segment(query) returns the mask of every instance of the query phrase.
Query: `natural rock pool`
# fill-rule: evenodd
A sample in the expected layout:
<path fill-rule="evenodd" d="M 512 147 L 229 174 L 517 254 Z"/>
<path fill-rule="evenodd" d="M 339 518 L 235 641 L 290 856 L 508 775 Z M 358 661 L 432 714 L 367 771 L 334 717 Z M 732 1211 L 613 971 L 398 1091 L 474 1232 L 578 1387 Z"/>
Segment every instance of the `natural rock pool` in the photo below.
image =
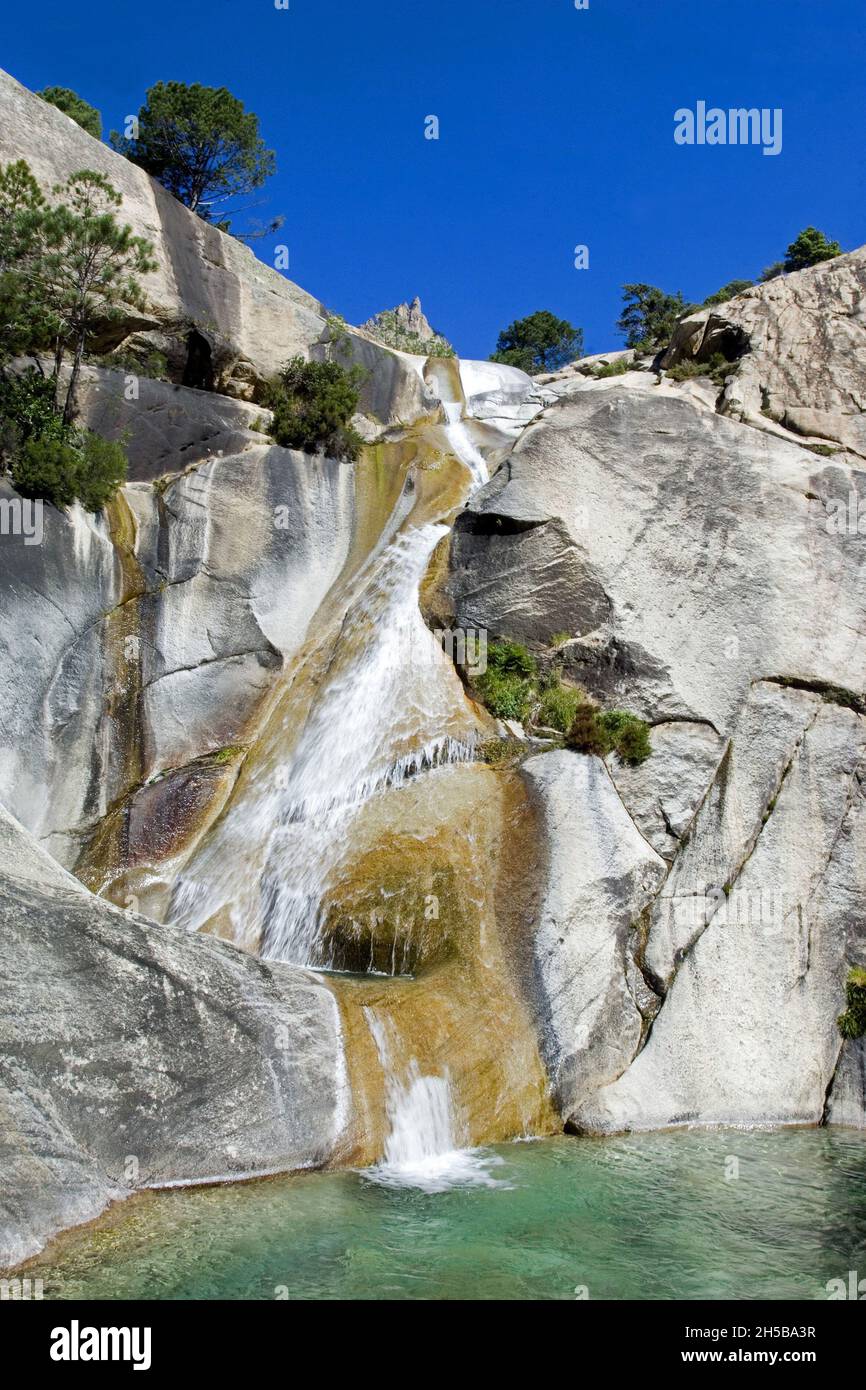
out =
<path fill-rule="evenodd" d="M 866 1277 L 866 1133 L 851 1130 L 795 1129 L 771 1131 L 728 1130 L 674 1132 L 595 1139 L 565 1137 L 504 1145 L 438 1162 L 435 1173 L 310 1173 L 225 1187 L 172 1190 L 131 1199 L 88 1228 L 67 1234 L 25 1272 L 42 1280 L 46 1299 L 576 1299 L 826 1299 L 828 1280 Z"/>

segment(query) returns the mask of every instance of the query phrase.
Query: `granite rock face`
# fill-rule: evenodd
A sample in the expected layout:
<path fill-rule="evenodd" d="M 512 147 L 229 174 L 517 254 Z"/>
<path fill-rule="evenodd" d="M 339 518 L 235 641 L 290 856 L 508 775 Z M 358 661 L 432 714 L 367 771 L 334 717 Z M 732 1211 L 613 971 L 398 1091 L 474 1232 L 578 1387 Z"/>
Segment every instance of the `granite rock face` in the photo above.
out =
<path fill-rule="evenodd" d="M 0 809 L 0 977 L 4 1002 L 0 1027 L 0 1268 L 33 1255 L 55 1231 L 92 1219 L 112 1200 L 139 1188 L 322 1165 L 336 1153 L 349 1115 L 337 1001 L 320 978 L 283 966 L 269 966 L 216 940 L 154 925 L 101 903 L 54 863 L 19 824 Z"/>
<path fill-rule="evenodd" d="M 563 751 L 533 756 L 521 768 L 541 809 L 546 866 L 545 889 L 534 934 L 534 995 L 544 1054 L 558 1108 L 567 1118 L 581 1102 L 623 1071 L 638 1049 L 643 1033 L 660 1002 L 642 976 L 638 961 L 642 945 L 636 925 L 664 879 L 665 864 L 640 835 L 626 813 L 602 761 Z"/>
<path fill-rule="evenodd" d="M 644 386 L 594 382 L 545 411 L 524 433 L 504 465 L 456 522 L 452 540 L 450 591 L 458 622 L 545 646 L 554 632 L 573 634 L 564 652 L 565 672 L 602 699 L 626 705 L 655 722 L 672 719 L 702 722 L 724 736 L 755 679 L 777 676 L 862 692 L 866 667 L 866 574 L 862 565 L 864 538 L 837 526 L 838 508 L 852 493 L 866 502 L 866 474 L 719 416 L 673 390 L 660 392 L 643 373 Z"/>
<path fill-rule="evenodd" d="M 588 786 L 564 799 L 570 812 L 546 824 L 549 893 L 560 898 L 537 930 L 549 980 L 569 978 L 568 990 L 547 986 L 558 1007 L 602 998 L 590 967 L 567 974 L 575 947 L 589 952 L 609 915 L 611 875 L 590 872 L 639 837 L 669 865 L 642 896 L 620 896 L 621 928 L 650 1005 L 636 996 L 592 1027 L 566 1068 L 551 1061 L 562 1112 L 572 1128 L 594 1132 L 695 1123 L 865 1123 L 861 1044 L 843 1044 L 836 1025 L 849 966 L 863 962 L 866 831 L 863 818 L 866 633 L 866 476 L 860 457 L 866 384 L 861 251 L 754 291 L 683 323 L 668 361 L 723 351 L 734 360 L 724 391 L 708 379 L 677 383 L 644 370 L 599 380 L 573 369 L 538 385 L 550 397 L 494 477 L 456 521 L 447 586 L 458 623 L 526 641 L 550 662 L 553 633 L 561 672 L 608 708 L 627 708 L 651 723 L 652 758 L 635 769 L 607 759 L 621 819 L 602 813 Z M 560 896 L 581 873 L 590 876 L 579 905 L 549 950 L 553 923 L 568 918 Z M 758 394 L 755 414 L 730 408 L 735 393 L 751 381 Z M 610 1060 L 611 1082 L 583 1085 L 600 1053 Z M 582 755 L 564 752 L 530 760 L 526 770 L 561 759 L 591 765 Z M 538 1010 L 542 1036 L 557 1035 L 550 1003 Z M 805 437 L 818 434 L 841 445 L 832 460 Z M 760 390 L 768 391 L 773 419 L 760 412 Z"/>
<path fill-rule="evenodd" d="M 861 248 L 806 270 L 782 276 L 748 290 L 720 306 L 698 311 L 680 323 L 664 362 L 667 366 L 691 359 L 703 362 L 717 352 L 738 358 L 732 379 L 726 385 L 721 409 L 725 413 L 760 426 L 771 420 L 790 432 L 834 444 L 863 460 L 866 456 L 866 426 L 864 380 L 866 373 L 866 248 Z"/>
<path fill-rule="evenodd" d="M 355 525 L 354 469 L 262 443 L 225 457 L 211 456 L 158 491 L 145 483 L 127 485 L 107 511 L 95 518 L 77 506 L 64 513 L 45 505 L 42 545 L 27 545 L 23 536 L 0 537 L 0 581 L 7 620 L 0 629 L 1 801 L 70 868 L 90 834 L 113 806 L 146 780 L 239 743 L 285 660 L 301 646 L 312 618 L 346 561 Z M 0 494 L 13 498 L 12 489 L 0 482 Z"/>

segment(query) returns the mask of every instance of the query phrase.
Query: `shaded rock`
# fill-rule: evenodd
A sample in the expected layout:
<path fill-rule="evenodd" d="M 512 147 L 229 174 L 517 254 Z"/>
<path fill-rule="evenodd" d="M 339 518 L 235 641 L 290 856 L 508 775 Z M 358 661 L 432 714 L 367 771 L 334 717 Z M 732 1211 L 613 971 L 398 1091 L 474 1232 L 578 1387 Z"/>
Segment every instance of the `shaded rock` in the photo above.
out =
<path fill-rule="evenodd" d="M 127 400 L 128 372 L 84 366 L 77 395 L 79 421 L 107 439 L 123 439 L 129 463 L 129 481 L 150 481 L 185 469 L 212 456 L 237 454 L 247 447 L 264 443 L 263 434 L 253 426 L 263 424 L 266 432 L 269 412 L 246 402 L 145 377 L 136 378 L 137 398 Z"/>
<path fill-rule="evenodd" d="M 322 1164 L 334 1155 L 348 1118 L 337 1002 L 322 981 L 300 970 L 263 964 L 227 945 L 132 918 L 94 898 L 38 848 L 21 826 L 0 810 L 0 844 L 4 866 L 0 910 L 0 967 L 5 1001 L 0 1030 L 0 1166 L 4 1176 L 0 1218 L 0 1265 L 10 1265 L 36 1252 L 56 1230 L 94 1218 L 112 1198 L 146 1186 L 232 1177 Z"/>
<path fill-rule="evenodd" d="M 866 1129 L 866 1041 L 862 1039 L 844 1042 L 828 1097 L 825 1117 L 826 1123 Z"/>

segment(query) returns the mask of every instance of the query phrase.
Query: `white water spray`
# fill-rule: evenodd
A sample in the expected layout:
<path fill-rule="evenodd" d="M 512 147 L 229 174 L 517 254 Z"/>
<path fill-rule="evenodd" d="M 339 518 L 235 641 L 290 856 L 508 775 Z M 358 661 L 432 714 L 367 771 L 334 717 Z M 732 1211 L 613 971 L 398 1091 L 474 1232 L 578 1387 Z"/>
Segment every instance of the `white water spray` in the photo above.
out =
<path fill-rule="evenodd" d="M 458 1146 L 457 1132 L 459 1127 L 447 1067 L 442 1076 L 421 1075 L 416 1059 L 410 1059 L 402 1081 L 397 1078 L 386 1026 L 370 1007 L 364 1009 L 386 1080 L 386 1112 L 390 1127 L 382 1161 L 365 1172 L 366 1177 L 385 1186 L 418 1188 L 431 1193 L 466 1185 L 501 1186 L 488 1171 L 490 1166 L 503 1162 L 498 1156 Z"/>

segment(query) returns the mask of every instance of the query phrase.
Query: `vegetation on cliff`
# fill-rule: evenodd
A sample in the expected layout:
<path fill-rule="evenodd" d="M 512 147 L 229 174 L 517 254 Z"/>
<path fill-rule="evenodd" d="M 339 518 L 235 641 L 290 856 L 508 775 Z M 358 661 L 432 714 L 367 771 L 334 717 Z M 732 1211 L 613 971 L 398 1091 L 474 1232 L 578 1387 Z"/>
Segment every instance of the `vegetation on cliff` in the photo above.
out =
<path fill-rule="evenodd" d="M 859 1038 L 866 1034 L 866 969 L 854 966 L 849 973 L 846 985 L 846 997 L 847 1009 L 837 1019 L 839 1030 L 843 1037 L 850 1040 Z"/>
<path fill-rule="evenodd" d="M 643 762 L 651 753 L 648 725 L 633 714 L 619 710 L 602 711 L 576 686 L 566 683 L 557 664 L 540 674 L 538 660 L 521 644 L 508 638 L 489 643 L 486 670 L 472 680 L 473 692 L 495 716 L 528 724 L 532 728 L 563 735 L 567 746 L 578 752 L 600 756 L 615 752 L 623 762 L 633 765 Z M 486 761 L 499 761 L 484 754 Z"/>
<path fill-rule="evenodd" d="M 150 88 L 129 133 L 111 132 L 110 145 L 161 183 L 176 198 L 206 221 L 215 222 L 222 230 L 229 231 L 226 203 L 255 192 L 275 173 L 275 154 L 260 137 L 258 117 L 224 87 L 216 88 L 172 81 L 159 82 Z M 275 230 L 282 219 L 278 219 L 263 231 Z"/>
<path fill-rule="evenodd" d="M 72 174 L 64 185 L 53 188 L 55 202 L 49 203 L 24 160 L 0 169 L 0 455 L 18 490 L 64 506 L 77 499 L 93 511 L 101 508 L 125 475 L 124 448 L 74 426 L 77 387 L 86 348 L 96 335 L 122 316 L 121 306 L 143 306 L 143 294 L 135 276 L 152 269 L 151 246 L 115 219 L 121 197 L 103 175 L 85 169 Z M 9 370 L 12 357 L 31 355 L 35 367 L 20 375 Z M 64 390 L 61 385 L 61 371 L 66 354 L 71 354 L 71 370 Z M 54 371 L 46 377 L 38 354 L 51 354 Z"/>
<path fill-rule="evenodd" d="M 260 393 L 261 403 L 273 411 L 272 436 L 280 446 L 310 452 L 323 451 L 330 457 L 350 462 L 358 457 L 364 441 L 350 422 L 358 406 L 363 370 L 357 366 L 347 367 L 336 361 L 315 362 L 297 356 L 292 358 Z"/>

